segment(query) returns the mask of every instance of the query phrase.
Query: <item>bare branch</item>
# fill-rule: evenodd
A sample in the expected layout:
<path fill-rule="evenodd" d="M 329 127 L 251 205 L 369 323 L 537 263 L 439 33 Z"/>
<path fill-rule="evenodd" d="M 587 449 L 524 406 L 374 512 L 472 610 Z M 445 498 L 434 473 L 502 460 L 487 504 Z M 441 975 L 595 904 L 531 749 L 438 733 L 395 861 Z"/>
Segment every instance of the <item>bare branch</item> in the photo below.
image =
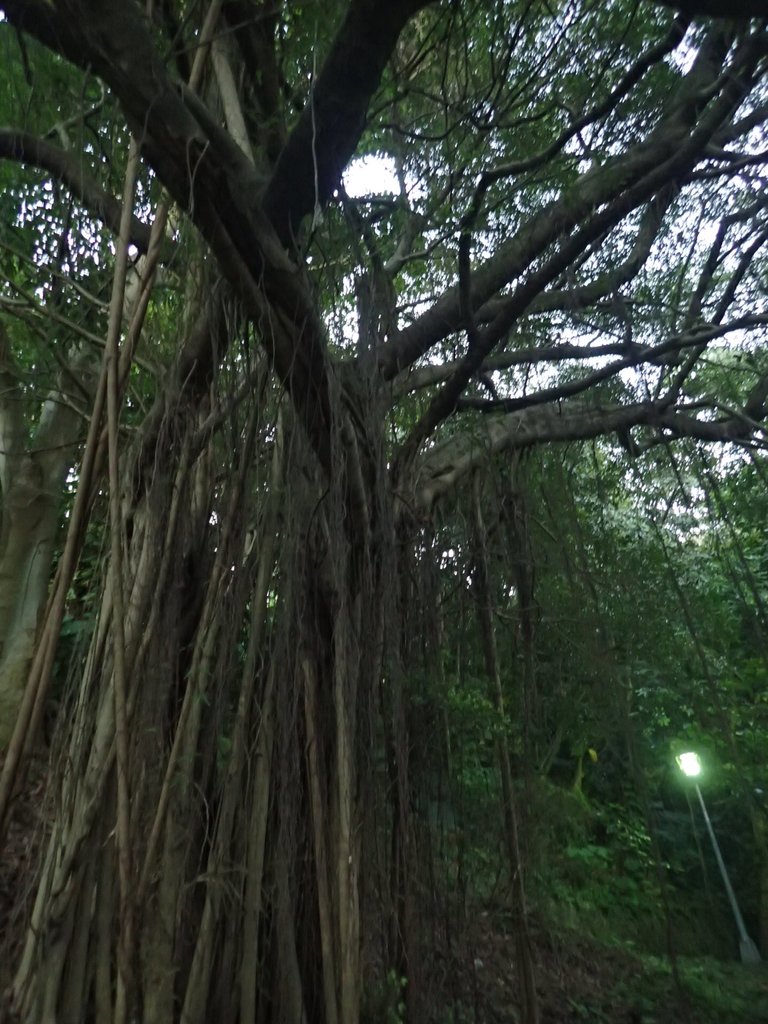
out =
<path fill-rule="evenodd" d="M 591 359 L 614 355 L 620 355 L 626 350 L 622 342 L 595 346 L 587 346 L 565 343 L 556 345 L 532 346 L 521 349 L 496 353 L 485 359 L 477 373 L 485 374 L 509 369 L 515 366 L 554 362 L 558 363 L 570 360 L 586 361 Z M 418 367 L 396 382 L 392 390 L 396 397 L 412 393 L 440 383 L 452 377 L 461 365 L 462 360 L 452 360 L 442 363 Z"/>
<path fill-rule="evenodd" d="M 569 381 L 522 396 L 494 400 L 466 397 L 457 402 L 457 409 L 470 409 L 485 413 L 512 412 L 535 406 L 555 403 L 582 393 L 617 375 L 624 369 L 665 361 L 687 349 L 693 349 L 692 361 L 697 360 L 709 342 L 733 332 L 768 325 L 768 314 L 740 318 L 730 324 L 713 326 L 670 338 L 657 346 L 634 346 L 622 358 L 589 373 L 577 380 Z M 591 349 L 583 350 L 593 355 Z M 677 393 L 679 387 L 672 390 Z"/>

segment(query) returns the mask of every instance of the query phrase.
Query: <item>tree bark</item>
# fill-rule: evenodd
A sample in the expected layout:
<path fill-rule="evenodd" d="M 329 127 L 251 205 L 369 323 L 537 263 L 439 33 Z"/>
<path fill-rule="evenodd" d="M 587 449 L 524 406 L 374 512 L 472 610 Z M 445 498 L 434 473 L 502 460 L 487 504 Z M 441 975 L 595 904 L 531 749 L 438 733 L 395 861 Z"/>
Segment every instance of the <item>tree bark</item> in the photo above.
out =
<path fill-rule="evenodd" d="M 63 390 L 52 392 L 44 401 L 36 424 L 31 426 L 22 412 L 28 401 L 13 370 L 8 337 L 0 326 L 0 495 L 2 499 L 0 510 L 0 750 L 4 750 L 10 741 L 33 657 L 39 624 L 46 603 L 56 542 L 61 519 L 65 479 L 76 457 L 76 446 L 83 433 L 83 421 Z M 89 357 L 81 355 L 72 361 L 72 373 L 82 377 L 86 395 L 91 377 Z"/>

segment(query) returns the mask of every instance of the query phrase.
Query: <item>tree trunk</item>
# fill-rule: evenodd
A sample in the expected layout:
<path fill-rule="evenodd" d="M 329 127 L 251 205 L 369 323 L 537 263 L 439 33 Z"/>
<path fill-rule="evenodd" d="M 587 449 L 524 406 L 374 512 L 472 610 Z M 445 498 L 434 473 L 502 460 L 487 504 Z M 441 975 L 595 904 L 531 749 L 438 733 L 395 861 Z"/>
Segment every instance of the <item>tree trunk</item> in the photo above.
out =
<path fill-rule="evenodd" d="M 54 391 L 44 400 L 36 425 L 30 426 L 22 412 L 29 403 L 15 374 L 7 336 L 0 327 L 0 537 L 0 751 L 6 749 L 12 733 L 34 651 L 39 622 L 46 602 L 61 514 L 64 483 L 75 458 L 75 446 L 82 432 L 82 421 L 61 391 Z M 87 391 L 90 381 L 90 357 L 80 354 L 72 361 L 72 372 L 81 378 Z"/>
<path fill-rule="evenodd" d="M 34 652 L 37 629 L 47 596 L 56 535 L 59 523 L 59 503 L 57 494 L 44 494 L 42 487 L 34 483 L 34 464 L 30 461 L 17 476 L 9 491 L 3 494 L 4 525 L 0 558 L 0 749 L 6 749 L 12 733 Z"/>
<path fill-rule="evenodd" d="M 362 774 L 370 770 L 371 702 L 381 677 L 384 645 L 384 593 L 390 584 L 382 538 L 392 535 L 382 444 L 352 422 L 340 397 L 332 453 L 338 469 L 328 488 L 297 426 L 287 424 L 285 454 L 275 441 L 274 406 L 254 403 L 242 411 L 236 448 L 222 477 L 223 445 L 197 443 L 207 410 L 183 399 L 165 412 L 149 474 L 128 459 L 122 478 L 142 486 L 130 501 L 123 494 L 126 658 L 131 861 L 134 867 L 134 933 L 130 949 L 118 949 L 122 918 L 115 842 L 115 719 L 109 634 L 113 617 L 111 573 L 105 575 L 103 597 L 63 756 L 58 809 L 23 958 L 16 975 L 13 998 L 21 1020 L 56 1019 L 76 1005 L 98 1005 L 101 1022 L 117 1021 L 126 1007 L 115 995 L 118 955 L 125 956 L 144 1024 L 198 1023 L 210 1019 L 358 1024 L 362 986 L 360 913 L 361 841 L 365 811 L 360 802 Z M 131 458 L 146 460 L 146 441 Z M 249 643 L 240 654 L 244 629 Z"/>

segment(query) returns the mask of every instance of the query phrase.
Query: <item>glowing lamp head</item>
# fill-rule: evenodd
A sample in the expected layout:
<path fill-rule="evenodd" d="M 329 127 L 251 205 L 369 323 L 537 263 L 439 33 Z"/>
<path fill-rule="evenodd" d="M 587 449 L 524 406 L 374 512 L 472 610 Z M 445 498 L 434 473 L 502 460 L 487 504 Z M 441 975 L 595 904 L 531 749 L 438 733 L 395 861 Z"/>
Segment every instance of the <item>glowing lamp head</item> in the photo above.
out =
<path fill-rule="evenodd" d="M 700 775 L 702 768 L 699 756 L 694 752 L 684 752 L 677 756 L 676 760 L 679 767 L 684 774 L 689 777 L 696 777 Z"/>

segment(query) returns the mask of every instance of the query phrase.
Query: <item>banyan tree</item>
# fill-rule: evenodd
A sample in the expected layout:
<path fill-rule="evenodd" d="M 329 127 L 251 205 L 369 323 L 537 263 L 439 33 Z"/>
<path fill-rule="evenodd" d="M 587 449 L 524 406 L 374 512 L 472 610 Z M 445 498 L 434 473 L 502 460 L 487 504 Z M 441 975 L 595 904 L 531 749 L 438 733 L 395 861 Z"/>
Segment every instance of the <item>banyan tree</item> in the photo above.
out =
<path fill-rule="evenodd" d="M 533 447 L 608 439 L 640 466 L 647 453 L 682 442 L 750 448 L 764 436 L 768 379 L 766 356 L 768 29 L 760 2 L 656 4 L 643 0 L 412 0 L 285 3 L 243 0 L 2 0 L 0 340 L 0 706 L 5 753 L 0 798 L 4 837 L 12 844 L 15 800 L 47 758 L 38 829 L 6 956 L 7 1009 L 18 1021 L 346 1023 L 378 1018 L 368 995 L 394 976 L 412 1020 L 429 1019 L 428 990 L 420 984 L 426 853 L 418 794 L 427 761 L 449 771 L 450 737 L 435 729 L 429 750 L 420 749 L 413 673 L 441 673 L 436 527 L 457 514 L 470 541 L 483 670 L 495 709 L 536 721 L 530 592 L 518 467 Z M 519 761 L 501 730 L 495 742 L 504 855 L 514 914 L 515 966 L 524 1021 L 539 1019 L 515 794 Z M 502 679 L 492 592 L 487 480 L 502 479 L 522 656 L 519 679 Z M 712 367 L 732 361 L 727 387 L 713 386 Z"/>

